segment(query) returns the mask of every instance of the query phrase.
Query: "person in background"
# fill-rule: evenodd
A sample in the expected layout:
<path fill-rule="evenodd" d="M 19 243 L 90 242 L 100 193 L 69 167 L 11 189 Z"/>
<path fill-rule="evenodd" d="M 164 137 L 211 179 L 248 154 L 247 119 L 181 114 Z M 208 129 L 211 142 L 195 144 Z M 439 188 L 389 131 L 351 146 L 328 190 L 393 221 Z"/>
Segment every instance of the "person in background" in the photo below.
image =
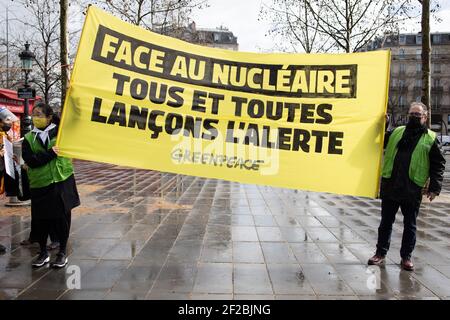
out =
<path fill-rule="evenodd" d="M 14 121 L 17 121 L 17 117 L 12 113 L 5 107 L 0 107 L 0 194 L 2 197 L 5 192 L 5 181 L 8 177 L 6 172 L 4 158 L 5 153 L 4 146 L 4 137 L 10 141 L 12 141 L 8 134 L 12 127 Z M 6 248 L 0 244 L 0 253 L 6 252 Z"/>
<path fill-rule="evenodd" d="M 31 211 L 33 223 L 33 232 L 40 246 L 40 254 L 32 263 L 33 267 L 41 267 L 49 262 L 50 258 L 47 248 L 47 240 L 50 233 L 54 231 L 60 243 L 59 251 L 51 266 L 57 268 L 63 268 L 68 262 L 66 249 L 70 231 L 71 219 L 71 210 L 80 204 L 72 163 L 70 159 L 58 156 L 59 150 L 55 145 L 57 133 L 57 125 L 53 122 L 53 110 L 48 104 L 40 103 L 33 108 L 32 117 L 34 128 L 30 133 L 26 134 L 22 147 L 22 157 L 28 168 L 28 177 L 30 186 L 31 202 Z"/>

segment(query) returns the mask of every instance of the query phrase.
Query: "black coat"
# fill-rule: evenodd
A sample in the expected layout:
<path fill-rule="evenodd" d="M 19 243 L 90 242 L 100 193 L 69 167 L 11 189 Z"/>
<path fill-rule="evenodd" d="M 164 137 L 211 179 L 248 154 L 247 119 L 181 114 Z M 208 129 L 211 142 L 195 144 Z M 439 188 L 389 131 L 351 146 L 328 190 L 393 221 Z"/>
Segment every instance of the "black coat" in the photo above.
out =
<path fill-rule="evenodd" d="M 53 183 L 48 186 L 40 188 L 30 188 L 31 200 L 31 209 L 32 219 L 56 219 L 67 213 L 72 209 L 80 205 L 80 201 L 74 176 L 73 175 L 61 182 Z M 50 148 L 50 151 L 37 153 L 33 153 L 30 145 L 25 138 L 22 145 L 22 156 L 26 164 L 31 168 L 37 168 L 46 164 L 58 156 Z M 49 133 L 49 138 L 51 139 L 55 137 L 57 133 L 57 128 L 53 128 Z M 47 149 L 47 146 L 43 145 L 38 136 L 36 139 Z"/>
<path fill-rule="evenodd" d="M 401 201 L 420 201 L 422 197 L 422 188 L 414 183 L 409 177 L 409 168 L 412 154 L 420 138 L 426 131 L 424 128 L 424 132 L 411 136 L 409 143 L 404 145 L 403 147 L 399 147 L 394 162 L 391 178 L 382 178 L 380 194 L 381 198 L 386 198 Z M 429 152 L 430 167 L 429 172 L 430 179 L 429 184 L 428 191 L 438 195 L 441 191 L 444 171 L 445 169 L 445 159 L 440 149 L 440 144 L 438 139 L 436 138 Z M 392 131 L 385 133 L 384 147 L 386 147 Z"/>

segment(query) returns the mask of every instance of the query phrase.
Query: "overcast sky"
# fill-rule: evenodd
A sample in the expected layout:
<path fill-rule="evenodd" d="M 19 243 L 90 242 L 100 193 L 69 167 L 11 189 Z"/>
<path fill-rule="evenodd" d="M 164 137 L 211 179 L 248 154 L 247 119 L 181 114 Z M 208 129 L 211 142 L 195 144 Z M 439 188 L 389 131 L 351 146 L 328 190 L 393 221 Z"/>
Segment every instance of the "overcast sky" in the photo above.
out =
<path fill-rule="evenodd" d="M 271 0 L 209 0 L 210 7 L 197 12 L 192 17 L 198 27 L 217 27 L 222 25 L 228 28 L 238 37 L 239 51 L 246 51 L 257 52 L 271 50 L 273 42 L 270 36 L 265 36 L 268 30 L 268 21 L 257 21 L 262 3 L 271 3 Z M 431 32 L 450 32 L 450 0 L 441 0 L 440 3 L 442 8 L 438 15 L 442 19 L 442 23 L 431 22 Z M 408 32 L 416 32 L 420 31 L 420 20 L 408 23 Z"/>
<path fill-rule="evenodd" d="M 273 47 L 273 40 L 270 36 L 266 36 L 269 27 L 267 21 L 257 21 L 262 3 L 271 3 L 271 0 L 208 0 L 210 7 L 194 12 L 192 18 L 196 23 L 197 27 L 212 28 L 222 26 L 226 27 L 238 37 L 239 51 L 249 51 L 253 52 L 270 51 Z M 433 20 L 431 23 L 431 32 L 450 32 L 450 0 L 441 0 L 441 9 L 438 15 L 442 20 L 440 24 Z M 0 19 L 0 27 L 5 34 L 5 25 L 3 22 L 5 18 L 5 10 L 7 4 L 13 14 L 20 14 L 20 10 L 15 10 L 17 6 L 14 1 L 8 0 L 0 0 L 0 10 L 1 14 Z M 408 32 L 416 32 L 420 31 L 420 20 L 414 23 L 409 21 L 407 29 Z M 14 21 L 10 21 L 10 30 L 14 29 Z"/>
<path fill-rule="evenodd" d="M 222 25 L 231 31 L 238 37 L 239 51 L 249 51 L 256 52 L 263 51 L 271 48 L 273 42 L 271 38 L 265 36 L 268 30 L 267 21 L 258 21 L 258 17 L 263 0 L 209 0 L 210 7 L 199 11 L 195 12 L 192 18 L 196 23 L 197 27 L 217 27 Z M 268 3 L 268 0 L 263 1 Z"/>

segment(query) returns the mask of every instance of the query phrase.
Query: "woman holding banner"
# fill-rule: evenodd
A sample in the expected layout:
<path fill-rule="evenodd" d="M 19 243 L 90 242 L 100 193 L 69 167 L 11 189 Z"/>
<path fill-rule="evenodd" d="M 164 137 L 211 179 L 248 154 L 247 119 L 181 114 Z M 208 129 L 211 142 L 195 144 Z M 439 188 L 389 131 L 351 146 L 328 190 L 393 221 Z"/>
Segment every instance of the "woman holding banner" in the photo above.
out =
<path fill-rule="evenodd" d="M 48 104 L 40 103 L 33 108 L 32 117 L 34 128 L 31 132 L 25 135 L 22 148 L 22 156 L 28 168 L 28 177 L 30 185 L 31 201 L 31 210 L 34 232 L 40 246 L 40 254 L 32 263 L 33 267 L 40 267 L 51 261 L 47 249 L 47 239 L 50 233 L 54 232 L 60 243 L 59 251 L 55 260 L 50 266 L 57 268 L 62 268 L 67 264 L 66 249 L 71 223 L 71 210 L 80 204 L 79 196 L 77 190 L 71 160 L 58 155 L 59 151 L 56 145 L 57 125 L 52 122 L 54 115 L 52 108 Z"/>

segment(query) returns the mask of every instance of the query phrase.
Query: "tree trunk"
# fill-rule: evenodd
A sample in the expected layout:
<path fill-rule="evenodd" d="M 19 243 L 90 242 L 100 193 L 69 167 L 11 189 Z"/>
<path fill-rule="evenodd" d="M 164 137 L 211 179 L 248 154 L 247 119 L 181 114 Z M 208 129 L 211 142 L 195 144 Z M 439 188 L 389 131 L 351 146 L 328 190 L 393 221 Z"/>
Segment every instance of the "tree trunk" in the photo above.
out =
<path fill-rule="evenodd" d="M 422 101 L 428 108 L 428 127 L 431 127 L 431 113 L 432 109 L 430 97 L 430 84 L 431 80 L 430 69 L 430 53 L 431 49 L 430 34 L 430 24 L 429 20 L 430 16 L 430 0 L 422 0 L 422 17 L 421 21 L 422 37 L 422 52 L 421 56 L 422 60 L 422 81 L 423 85 L 422 90 Z"/>
<path fill-rule="evenodd" d="M 345 43 L 346 49 L 345 47 L 346 53 L 351 53 L 350 43 L 350 39 L 351 31 L 350 24 L 349 5 L 348 0 L 346 0 L 345 3 L 345 8 L 346 26 L 346 31 L 345 29 L 346 36 Z"/>
<path fill-rule="evenodd" d="M 61 111 L 62 111 L 64 104 L 69 77 L 69 73 L 68 53 L 67 28 L 67 22 L 68 0 L 60 0 L 60 51 L 61 73 Z"/>
<path fill-rule="evenodd" d="M 43 70 L 44 82 L 44 100 L 47 104 L 50 102 L 49 99 L 50 86 L 48 85 L 50 84 L 49 73 L 50 71 L 48 58 L 49 54 L 49 45 L 50 44 L 46 43 L 44 55 L 44 66 Z"/>

